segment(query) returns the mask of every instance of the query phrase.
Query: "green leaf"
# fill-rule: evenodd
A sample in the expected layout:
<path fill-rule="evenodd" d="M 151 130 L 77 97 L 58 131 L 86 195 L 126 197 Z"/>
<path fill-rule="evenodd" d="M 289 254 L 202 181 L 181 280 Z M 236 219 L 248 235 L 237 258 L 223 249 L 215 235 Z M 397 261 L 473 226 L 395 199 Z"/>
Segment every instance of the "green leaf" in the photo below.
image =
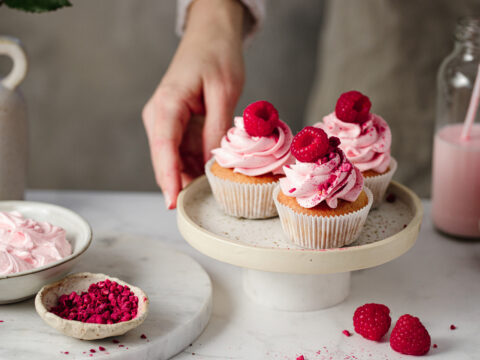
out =
<path fill-rule="evenodd" d="M 52 11 L 59 9 L 63 7 L 72 6 L 69 0 L 4 0 L 4 3 L 9 7 L 14 9 L 37 13 Z"/>

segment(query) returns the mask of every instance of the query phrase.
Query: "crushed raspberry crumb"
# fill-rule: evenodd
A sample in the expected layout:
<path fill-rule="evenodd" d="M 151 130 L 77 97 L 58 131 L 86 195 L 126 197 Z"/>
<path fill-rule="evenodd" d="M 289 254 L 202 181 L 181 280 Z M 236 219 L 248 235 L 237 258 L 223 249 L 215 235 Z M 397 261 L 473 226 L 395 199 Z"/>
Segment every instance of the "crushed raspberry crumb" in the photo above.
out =
<path fill-rule="evenodd" d="M 362 124 L 364 122 L 369 118 L 371 103 L 368 97 L 357 91 L 350 91 L 342 94 L 337 101 L 335 108 L 335 113 L 337 118 L 345 122 Z"/>
<path fill-rule="evenodd" d="M 295 359 L 297 360 L 305 360 L 304 356 L 302 355 L 300 355 L 300 356 Z"/>
<path fill-rule="evenodd" d="M 142 339 L 146 339 L 148 337 L 144 334 L 140 334 L 142 335 L 140 336 Z"/>
<path fill-rule="evenodd" d="M 91 354 L 92 353 L 95 353 L 97 351 L 94 349 L 90 349 Z"/>
<path fill-rule="evenodd" d="M 437 348 L 439 346 L 437 344 L 433 344 L 433 348 Z"/>
<path fill-rule="evenodd" d="M 352 336 L 352 334 L 347 330 L 343 330 L 342 333 L 343 334 L 348 337 Z"/>
<path fill-rule="evenodd" d="M 392 331 L 390 338 L 390 345 L 393 350 L 406 355 L 415 355 L 419 356 L 425 354 L 429 351 L 431 343 L 430 335 L 419 319 L 408 314 L 405 314 L 400 317 Z"/>
<path fill-rule="evenodd" d="M 124 347 L 124 345 L 122 344 L 120 344 L 119 347 Z"/>
<path fill-rule="evenodd" d="M 353 317 L 354 330 L 368 340 L 379 341 L 388 331 L 391 324 L 390 311 L 388 307 L 382 304 L 369 303 L 359 307 L 356 310 Z"/>
<path fill-rule="evenodd" d="M 111 341 L 115 344 L 118 344 L 120 342 L 118 340 L 114 339 Z"/>
<path fill-rule="evenodd" d="M 75 291 L 69 294 L 61 295 L 58 299 L 58 304 L 49 311 L 64 319 L 80 321 L 86 323 L 112 324 L 130 320 L 136 317 L 138 309 L 138 297 L 132 292 L 128 286 L 123 286 L 113 281 L 107 280 L 90 285 L 87 292 L 83 292 L 79 295 Z"/>
<path fill-rule="evenodd" d="M 292 192 L 296 191 L 296 188 L 291 188 L 289 191 L 289 193 L 294 193 Z"/>
<path fill-rule="evenodd" d="M 296 159 L 302 162 L 314 162 L 326 155 L 329 147 L 329 142 L 327 134 L 322 129 L 309 126 L 303 129 L 293 138 L 291 146 L 291 153 Z"/>
<path fill-rule="evenodd" d="M 386 197 L 386 201 L 390 203 L 394 203 L 396 200 L 396 195 L 392 193 L 388 194 Z"/>
<path fill-rule="evenodd" d="M 450 324 L 450 330 L 454 330 L 458 328 L 456 326 L 452 324 L 451 326 Z"/>
<path fill-rule="evenodd" d="M 266 101 L 257 101 L 247 106 L 243 113 L 243 118 L 245 131 L 251 136 L 267 136 L 272 134 L 278 124 L 279 118 L 278 112 L 272 104 Z"/>
<path fill-rule="evenodd" d="M 107 349 L 105 347 L 101 346 L 99 346 L 99 351 L 104 351 Z"/>

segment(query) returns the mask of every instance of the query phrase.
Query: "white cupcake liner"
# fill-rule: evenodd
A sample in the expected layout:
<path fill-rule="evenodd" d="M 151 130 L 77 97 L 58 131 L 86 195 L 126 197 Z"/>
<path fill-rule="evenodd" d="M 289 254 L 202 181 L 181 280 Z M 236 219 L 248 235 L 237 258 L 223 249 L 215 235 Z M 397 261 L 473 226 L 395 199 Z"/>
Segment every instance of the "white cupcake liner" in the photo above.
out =
<path fill-rule="evenodd" d="M 280 189 L 278 185 L 273 194 L 273 198 L 278 211 L 282 227 L 290 242 L 303 248 L 316 249 L 339 248 L 352 243 L 358 238 L 365 222 L 373 202 L 373 196 L 370 190 L 364 186 L 364 190 L 367 195 L 368 199 L 367 205 L 358 210 L 348 214 L 332 216 L 316 216 L 299 213 L 287 206 L 282 204 L 278 200 L 278 196 Z"/>
<path fill-rule="evenodd" d="M 385 193 L 392 178 L 397 168 L 397 162 L 392 156 L 389 166 L 390 167 L 389 171 L 383 174 L 378 175 L 370 177 L 364 177 L 364 185 L 370 189 L 373 195 L 373 202 L 372 209 L 376 208 L 382 203 Z"/>
<path fill-rule="evenodd" d="M 211 167 L 215 160 L 213 158 L 206 163 L 205 168 L 206 175 L 212 190 L 213 195 L 226 214 L 232 216 L 250 219 L 262 219 L 274 217 L 278 215 L 277 210 L 273 201 L 273 192 L 279 182 L 264 184 L 245 184 L 219 178 L 211 172 Z"/>

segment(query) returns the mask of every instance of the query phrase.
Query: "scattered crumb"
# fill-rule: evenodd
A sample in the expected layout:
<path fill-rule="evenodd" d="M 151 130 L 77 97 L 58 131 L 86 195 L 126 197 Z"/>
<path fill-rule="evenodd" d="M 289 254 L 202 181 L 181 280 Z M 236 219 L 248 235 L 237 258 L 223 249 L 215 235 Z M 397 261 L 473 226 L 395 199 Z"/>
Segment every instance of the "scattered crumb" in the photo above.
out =
<path fill-rule="evenodd" d="M 141 337 L 143 339 L 147 339 L 147 336 L 145 334 L 141 334 L 140 338 Z"/>
<path fill-rule="evenodd" d="M 450 324 L 450 330 L 454 330 L 458 328 L 456 326 L 452 324 L 451 326 Z"/>
<path fill-rule="evenodd" d="M 121 344 L 117 346 L 121 347 L 125 347 L 124 346 L 123 344 Z"/>
<path fill-rule="evenodd" d="M 119 340 L 114 339 L 111 341 L 115 344 L 118 344 L 119 342 Z"/>
<path fill-rule="evenodd" d="M 99 346 L 99 351 L 104 351 L 107 349 L 105 347 L 101 346 Z"/>
<path fill-rule="evenodd" d="M 347 330 L 343 330 L 342 332 L 345 336 L 349 337 L 353 335 Z"/>
<path fill-rule="evenodd" d="M 297 360 L 305 360 L 304 356 L 302 355 L 300 355 L 300 356 L 295 359 Z"/>
<path fill-rule="evenodd" d="M 433 348 L 437 348 L 439 346 L 437 344 L 433 344 Z"/>
<path fill-rule="evenodd" d="M 97 351 L 93 349 L 90 349 L 91 354 L 92 353 L 95 353 Z"/>

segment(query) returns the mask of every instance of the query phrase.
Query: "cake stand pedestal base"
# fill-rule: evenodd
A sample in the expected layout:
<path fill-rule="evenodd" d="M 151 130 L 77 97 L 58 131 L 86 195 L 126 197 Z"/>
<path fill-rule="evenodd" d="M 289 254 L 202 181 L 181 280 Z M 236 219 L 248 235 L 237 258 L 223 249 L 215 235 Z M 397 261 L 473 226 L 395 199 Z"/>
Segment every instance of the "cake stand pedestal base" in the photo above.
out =
<path fill-rule="evenodd" d="M 261 271 L 243 268 L 243 287 L 248 296 L 255 302 L 270 308 L 288 311 L 313 311 L 327 308 L 342 302 L 349 295 L 351 272 L 347 272 L 328 274 L 292 274 Z"/>

